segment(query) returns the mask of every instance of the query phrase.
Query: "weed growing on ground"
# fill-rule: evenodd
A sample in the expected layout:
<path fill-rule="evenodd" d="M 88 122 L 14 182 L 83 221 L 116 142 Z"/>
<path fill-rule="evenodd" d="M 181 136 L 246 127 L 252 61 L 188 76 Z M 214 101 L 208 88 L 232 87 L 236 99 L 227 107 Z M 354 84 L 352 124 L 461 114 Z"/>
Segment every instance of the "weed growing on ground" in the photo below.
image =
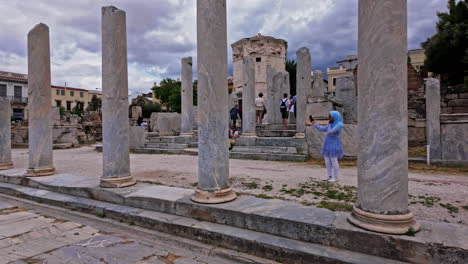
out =
<path fill-rule="evenodd" d="M 262 190 L 267 191 L 272 191 L 273 190 L 273 186 L 269 184 L 265 185 L 262 187 Z"/>
<path fill-rule="evenodd" d="M 251 181 L 253 182 L 241 182 L 242 185 L 249 189 L 259 189 L 259 185 L 255 182 Z"/>
<path fill-rule="evenodd" d="M 411 226 L 405 234 L 405 235 L 409 236 L 413 236 L 414 237 L 416 233 L 416 232 Z"/>
<path fill-rule="evenodd" d="M 319 182 L 309 181 L 304 183 L 300 183 L 297 188 L 287 188 L 284 185 L 280 192 L 299 198 L 306 194 L 313 195 L 317 198 L 321 197 L 324 199 L 329 199 L 347 202 L 356 202 L 357 198 L 357 191 L 356 187 L 352 186 L 343 186 L 326 182 Z"/>
<path fill-rule="evenodd" d="M 440 206 L 447 209 L 450 214 L 458 213 L 459 211 L 458 207 L 451 205 L 453 204 L 448 203 L 444 204 L 445 203 L 439 203 Z"/>
<path fill-rule="evenodd" d="M 198 182 L 194 182 L 196 183 L 192 183 L 191 186 L 193 187 L 197 187 L 198 186 Z"/>
<path fill-rule="evenodd" d="M 468 205 L 464 205 L 466 206 L 462 206 L 463 209 L 468 210 Z"/>
<path fill-rule="evenodd" d="M 421 195 L 415 196 L 410 195 L 410 199 L 414 200 L 409 203 L 411 204 L 415 204 L 419 203 L 427 207 L 432 207 L 439 202 L 440 202 L 441 198 L 435 196 L 431 196 L 426 194 L 425 195 Z"/>
<path fill-rule="evenodd" d="M 316 207 L 328 209 L 332 211 L 338 211 L 351 212 L 353 209 L 353 205 L 347 203 L 341 202 L 325 201 L 321 201 Z"/>
<path fill-rule="evenodd" d="M 259 195 L 255 195 L 255 197 L 263 199 L 274 199 L 275 197 L 264 194 L 257 194 Z"/>

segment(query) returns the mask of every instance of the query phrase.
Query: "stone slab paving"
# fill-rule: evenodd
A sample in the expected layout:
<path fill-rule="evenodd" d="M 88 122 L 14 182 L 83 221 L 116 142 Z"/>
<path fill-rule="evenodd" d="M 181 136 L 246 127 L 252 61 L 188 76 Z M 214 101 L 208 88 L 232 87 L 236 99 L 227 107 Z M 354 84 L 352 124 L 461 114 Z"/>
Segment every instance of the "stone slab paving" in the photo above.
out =
<path fill-rule="evenodd" d="M 275 264 L 276 262 L 262 259 L 251 256 L 222 249 L 217 250 L 209 246 L 196 247 L 200 244 L 191 244 L 185 240 L 178 244 L 173 241 L 167 241 L 167 237 L 155 238 L 149 234 L 134 230 L 130 227 L 119 227 L 112 223 L 102 223 L 98 221 L 74 216 L 65 212 L 59 212 L 49 209 L 45 209 L 32 204 L 28 204 L 0 197 L 0 259 L 0 263 L 31 263 L 38 264 L 69 263 L 88 263 L 127 264 L 131 263 L 144 264 L 207 264 L 262 263 Z M 222 257 L 223 253 L 230 257 Z M 20 205 L 15 207 L 12 202 Z M 25 204 L 28 209 L 21 206 Z"/>
<path fill-rule="evenodd" d="M 342 164 L 340 172 L 340 181 L 332 189 L 328 190 L 322 185 L 321 180 L 326 174 L 326 170 L 323 165 L 310 162 L 302 163 L 247 160 L 238 160 L 232 159 L 230 163 L 230 175 L 235 192 L 257 195 L 263 195 L 267 198 L 277 198 L 295 201 L 307 205 L 318 205 L 326 198 L 331 202 L 345 202 L 349 205 L 353 203 L 337 199 L 330 195 L 336 190 L 350 195 L 350 200 L 355 199 L 355 194 L 357 183 L 357 167 L 346 166 Z M 468 205 L 468 171 L 460 173 L 429 171 L 409 171 L 410 210 L 420 219 L 468 225 Z M 131 154 L 131 172 L 137 180 L 147 182 L 191 189 L 197 184 L 197 157 L 184 155 L 155 155 Z M 77 149 L 59 150 L 54 150 L 54 161 L 58 174 L 70 174 L 67 178 L 77 186 L 85 186 L 94 185 L 99 179 L 102 169 L 102 153 L 97 152 L 91 147 L 82 147 Z M 27 149 L 13 149 L 13 158 L 16 168 L 27 168 Z M 316 191 L 321 192 L 321 197 L 311 193 Z M 333 198 L 322 195 L 326 193 Z M 41 177 L 44 181 L 48 177 Z"/>

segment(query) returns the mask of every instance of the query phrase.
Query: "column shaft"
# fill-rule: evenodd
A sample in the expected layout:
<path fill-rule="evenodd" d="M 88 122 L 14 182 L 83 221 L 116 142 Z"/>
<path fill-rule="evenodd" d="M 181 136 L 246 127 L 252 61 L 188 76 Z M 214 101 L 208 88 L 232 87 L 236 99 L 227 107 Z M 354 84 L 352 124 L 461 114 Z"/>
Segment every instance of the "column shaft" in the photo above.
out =
<path fill-rule="evenodd" d="M 197 33 L 198 109 L 199 148 L 198 161 L 198 188 L 192 200 L 203 203 L 216 203 L 229 201 L 235 199 L 235 194 L 230 187 L 229 182 L 228 124 L 229 118 L 227 82 L 227 42 L 226 19 L 226 0 L 197 0 Z"/>
<path fill-rule="evenodd" d="M 441 143 L 441 139 L 440 135 L 441 133 L 440 120 L 441 108 L 440 85 L 440 80 L 433 78 L 429 78 L 425 80 L 426 96 L 426 128 L 427 144 L 430 145 L 430 160 L 440 160 L 442 157 Z"/>
<path fill-rule="evenodd" d="M 244 85 L 242 95 L 243 118 L 242 121 L 242 137 L 249 137 L 256 136 L 256 122 L 255 89 L 255 63 L 253 58 L 243 58 L 243 77 Z"/>
<path fill-rule="evenodd" d="M 192 57 L 187 57 L 181 59 L 182 69 L 181 74 L 182 79 L 181 96 L 182 105 L 181 124 L 181 134 L 188 135 L 193 135 L 193 123 L 194 118 L 193 107 L 193 80 L 192 61 Z"/>
<path fill-rule="evenodd" d="M 266 74 L 267 84 L 266 105 L 267 113 L 265 119 L 265 123 L 270 124 L 274 124 L 275 122 L 275 111 L 277 106 L 276 99 L 278 91 L 275 86 L 273 80 L 274 76 L 276 73 L 275 69 L 271 65 L 267 65 Z"/>
<path fill-rule="evenodd" d="M 408 209 L 408 179 L 407 76 L 407 7 L 406 0 L 359 0 L 359 16 L 358 55 L 359 59 L 358 76 L 359 97 L 358 116 L 359 120 L 358 129 L 359 138 L 358 143 L 358 202 L 349 220 L 353 223 L 366 229 L 386 233 L 401 234 L 407 232 L 409 228 L 420 229 Z"/>
<path fill-rule="evenodd" d="M 14 167 L 13 166 L 11 155 L 11 105 L 10 101 L 6 98 L 0 97 L 0 170 L 10 169 Z"/>
<path fill-rule="evenodd" d="M 305 137 L 305 129 L 307 101 L 307 95 L 311 88 L 312 79 L 311 76 L 311 58 L 309 50 L 307 48 L 303 47 L 296 52 L 297 58 L 296 89 L 296 96 L 297 100 L 296 111 L 297 116 L 296 125 L 296 137 Z"/>
<path fill-rule="evenodd" d="M 51 100 L 51 81 L 49 29 L 47 25 L 41 23 L 35 26 L 28 34 L 28 95 L 29 129 L 28 134 L 29 156 L 29 166 L 28 171 L 24 176 L 41 176 L 50 175 L 55 172 L 53 165 L 53 145 L 52 122 L 51 117 L 52 113 Z"/>
<path fill-rule="evenodd" d="M 135 183 L 130 172 L 129 149 L 129 130 L 128 107 L 128 88 L 127 55 L 126 20 L 126 15 L 124 11 L 111 6 L 102 8 L 102 85 L 103 99 L 102 103 L 103 157 L 103 174 L 101 178 L 101 187 L 123 187 L 131 185 Z"/>

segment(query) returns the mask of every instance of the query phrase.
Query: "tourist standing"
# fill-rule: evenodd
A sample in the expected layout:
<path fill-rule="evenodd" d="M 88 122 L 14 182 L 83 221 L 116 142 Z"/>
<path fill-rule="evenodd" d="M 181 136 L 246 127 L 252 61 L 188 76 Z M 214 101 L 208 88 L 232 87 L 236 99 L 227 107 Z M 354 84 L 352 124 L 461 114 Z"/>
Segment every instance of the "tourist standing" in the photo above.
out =
<path fill-rule="evenodd" d="M 340 113 L 336 111 L 331 111 L 329 115 L 329 123 L 325 126 L 321 126 L 316 123 L 311 116 L 309 116 L 311 124 L 320 132 L 326 132 L 326 136 L 323 145 L 321 153 L 324 157 L 327 170 L 328 178 L 324 181 L 335 182 L 338 180 L 338 174 L 339 168 L 338 159 L 343 157 L 343 150 L 340 135 L 343 128 L 343 119 Z"/>
<path fill-rule="evenodd" d="M 238 106 L 236 105 L 232 107 L 230 111 L 230 118 L 232 122 L 232 126 L 235 127 L 236 127 L 236 122 L 238 118 L 239 115 Z"/>
<path fill-rule="evenodd" d="M 263 97 L 263 93 L 259 93 L 258 97 L 255 99 L 256 113 L 256 120 L 258 125 L 262 125 L 262 121 L 265 113 L 266 112 L 265 103 Z"/>
<path fill-rule="evenodd" d="M 288 115 L 289 103 L 290 103 L 288 99 L 288 94 L 286 93 L 283 94 L 283 99 L 281 99 L 280 106 L 280 110 L 282 117 L 283 122 L 283 126 L 286 131 L 287 128 L 288 119 Z"/>
<path fill-rule="evenodd" d="M 289 100 L 289 105 L 288 109 L 289 115 L 289 123 L 291 124 L 295 124 L 296 118 L 295 114 L 296 108 L 295 102 L 293 98 L 293 96 L 291 96 Z"/>

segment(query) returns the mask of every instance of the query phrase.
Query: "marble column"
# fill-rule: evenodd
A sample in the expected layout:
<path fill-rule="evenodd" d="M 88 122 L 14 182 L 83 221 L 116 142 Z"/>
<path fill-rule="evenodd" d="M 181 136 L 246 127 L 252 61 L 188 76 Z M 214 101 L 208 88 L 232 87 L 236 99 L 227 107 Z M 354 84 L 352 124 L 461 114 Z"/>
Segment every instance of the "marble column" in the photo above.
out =
<path fill-rule="evenodd" d="M 274 85 L 273 80 L 273 78 L 276 73 L 276 72 L 272 65 L 267 65 L 266 74 L 266 83 L 267 87 L 266 100 L 266 105 L 267 113 L 265 117 L 265 123 L 268 124 L 274 124 L 275 122 L 275 107 L 277 107 L 276 103 L 276 99 L 278 91 Z"/>
<path fill-rule="evenodd" d="M 128 88 L 127 55 L 126 14 L 124 11 L 112 6 L 102 7 L 102 88 L 103 98 L 102 102 L 103 162 L 103 174 L 101 178 L 101 187 L 115 188 L 128 186 L 136 183 L 130 172 L 129 149 L 129 130 L 128 107 Z"/>
<path fill-rule="evenodd" d="M 324 97 L 326 89 L 325 84 L 323 80 L 323 73 L 319 70 L 317 70 L 313 72 L 313 82 L 311 96 L 314 97 Z"/>
<path fill-rule="evenodd" d="M 52 127 L 51 84 L 50 51 L 49 33 L 49 29 L 47 25 L 40 23 L 33 28 L 28 34 L 28 93 L 29 129 L 28 134 L 29 156 L 29 163 L 28 170 L 25 176 L 41 176 L 50 175 L 55 173 L 55 169 L 53 165 L 53 136 Z"/>
<path fill-rule="evenodd" d="M 198 121 L 199 141 L 198 164 L 198 188 L 192 197 L 193 201 L 201 203 L 220 203 L 234 200 L 236 196 L 229 184 L 229 163 L 228 134 L 229 118 L 227 82 L 227 40 L 226 17 L 226 0 L 197 0 L 197 63 L 198 79 Z"/>
<path fill-rule="evenodd" d="M 430 145 L 430 160 L 433 161 L 441 160 L 442 156 L 441 143 L 441 132 L 440 121 L 441 107 L 440 84 L 440 80 L 433 78 L 429 78 L 425 80 L 426 96 L 426 130 L 427 144 Z"/>
<path fill-rule="evenodd" d="M 311 88 L 312 81 L 311 74 L 311 58 L 309 50 L 307 48 L 303 47 L 296 52 L 297 60 L 296 85 L 296 96 L 297 100 L 296 111 L 296 138 L 304 138 L 305 136 L 306 121 L 307 95 Z"/>
<path fill-rule="evenodd" d="M 282 101 L 284 93 L 288 94 L 288 98 L 289 100 L 290 92 L 289 73 L 286 71 L 282 71 L 280 72 L 276 72 L 273 77 L 273 84 L 275 91 L 274 97 L 273 100 L 272 111 L 274 115 L 274 118 L 273 123 L 276 124 L 282 124 L 282 117 L 280 109 L 281 99 Z"/>
<path fill-rule="evenodd" d="M 360 0 L 358 11 L 358 55 L 359 59 L 358 76 L 359 97 L 358 112 L 358 201 L 348 219 L 352 223 L 362 228 L 373 231 L 392 234 L 403 234 L 411 229 L 416 232 L 420 227 L 408 209 L 408 176 L 407 75 L 407 0 Z"/>
<path fill-rule="evenodd" d="M 243 58 L 243 77 L 244 85 L 242 95 L 243 118 L 242 121 L 242 137 L 256 137 L 256 111 L 255 100 L 256 96 L 255 91 L 255 63 L 253 58 Z"/>
<path fill-rule="evenodd" d="M 181 98 L 182 109 L 181 116 L 181 135 L 186 136 L 192 136 L 193 134 L 194 117 L 193 102 L 193 80 L 192 61 L 192 57 L 186 57 L 181 59 L 182 68 L 181 73 L 182 77 Z"/>
<path fill-rule="evenodd" d="M 13 168 L 13 164 L 11 156 L 11 104 L 9 99 L 3 97 L 0 97 L 0 170 L 4 170 Z"/>

